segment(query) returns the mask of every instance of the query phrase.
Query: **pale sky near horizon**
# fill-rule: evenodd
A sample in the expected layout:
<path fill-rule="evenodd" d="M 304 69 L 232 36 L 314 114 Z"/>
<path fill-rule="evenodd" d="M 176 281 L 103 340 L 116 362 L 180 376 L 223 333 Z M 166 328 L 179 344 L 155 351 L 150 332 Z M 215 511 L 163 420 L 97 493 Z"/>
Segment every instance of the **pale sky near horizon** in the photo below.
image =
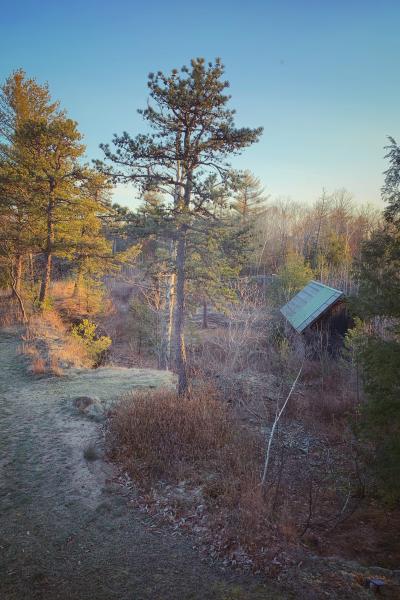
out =
<path fill-rule="evenodd" d="M 49 0 L 21 0 L 11 3 L 0 0 L 0 81 L 4 80 L 13 70 L 21 67 L 40 82 L 48 81 L 52 94 L 78 123 L 86 142 L 88 159 L 101 157 L 100 142 L 110 142 L 113 134 L 126 130 L 134 136 L 144 129 L 136 109 L 144 106 L 147 98 L 147 75 L 150 71 L 167 70 L 188 63 L 192 57 L 201 56 L 210 59 L 220 56 L 226 66 L 226 76 L 231 83 L 232 105 L 237 111 L 237 125 L 264 126 L 263 140 L 234 161 L 235 168 L 251 169 L 262 181 L 271 196 L 289 196 L 295 201 L 310 202 L 316 199 L 324 188 L 328 191 L 343 187 L 352 192 L 358 202 L 379 204 L 385 166 L 384 148 L 388 134 L 400 140 L 400 35 L 400 0 L 338 0 L 331 2 L 320 0 L 250 0 L 246 2 L 218 0 L 193 3 L 156 0 L 148 4 L 134 0 L 56 2 Z M 122 204 L 134 205 L 134 191 L 119 189 L 114 199 Z"/>

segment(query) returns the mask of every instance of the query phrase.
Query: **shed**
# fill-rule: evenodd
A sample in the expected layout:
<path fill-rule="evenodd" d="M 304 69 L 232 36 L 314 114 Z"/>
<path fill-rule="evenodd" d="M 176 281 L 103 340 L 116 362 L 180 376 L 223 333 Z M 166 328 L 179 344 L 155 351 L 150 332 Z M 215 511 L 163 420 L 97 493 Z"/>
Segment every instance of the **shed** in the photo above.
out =
<path fill-rule="evenodd" d="M 308 329 L 319 323 L 330 321 L 328 328 L 332 330 L 332 318 L 337 321 L 337 326 L 333 328 L 338 333 L 343 335 L 347 328 L 347 313 L 344 301 L 344 292 L 315 281 L 311 281 L 286 304 L 280 309 L 282 313 L 295 330 L 299 333 L 303 333 Z M 340 320 L 342 323 L 340 327 Z"/>

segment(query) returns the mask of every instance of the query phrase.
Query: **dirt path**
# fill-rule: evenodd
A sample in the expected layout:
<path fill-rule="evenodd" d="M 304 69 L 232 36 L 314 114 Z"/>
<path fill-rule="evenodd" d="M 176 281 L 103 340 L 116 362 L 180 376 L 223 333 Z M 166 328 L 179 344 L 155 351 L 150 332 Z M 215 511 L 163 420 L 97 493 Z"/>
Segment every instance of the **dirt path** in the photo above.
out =
<path fill-rule="evenodd" d="M 150 531 L 151 522 L 130 507 L 120 488 L 112 483 L 112 468 L 101 460 L 87 461 L 83 452 L 90 442 L 96 443 L 101 451 L 100 426 L 77 413 L 71 399 L 78 395 L 95 394 L 105 401 L 134 385 L 162 384 L 171 380 L 169 374 L 144 370 L 110 369 L 75 372 L 65 377 L 36 379 L 27 374 L 22 358 L 16 355 L 18 342 L 15 336 L 2 333 L 0 339 L 0 599 L 139 600 L 208 599 L 287 598 L 287 595 L 244 580 L 238 580 L 202 563 L 188 541 L 180 537 L 172 537 L 167 530 L 155 533 Z"/>

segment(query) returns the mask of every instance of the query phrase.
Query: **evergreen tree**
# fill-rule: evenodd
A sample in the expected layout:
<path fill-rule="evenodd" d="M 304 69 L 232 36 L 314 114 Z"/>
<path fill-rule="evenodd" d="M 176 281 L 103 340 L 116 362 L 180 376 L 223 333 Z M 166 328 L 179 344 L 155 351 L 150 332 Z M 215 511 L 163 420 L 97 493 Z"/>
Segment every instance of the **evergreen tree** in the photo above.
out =
<path fill-rule="evenodd" d="M 386 147 L 388 151 L 385 158 L 389 159 L 389 167 L 385 172 L 385 181 L 382 190 L 382 198 L 387 204 L 385 211 L 385 217 L 388 222 L 397 222 L 400 218 L 400 148 L 393 137 L 389 137 L 390 144 Z"/>
<path fill-rule="evenodd" d="M 374 446 L 374 459 L 371 463 L 382 493 L 387 498 L 393 501 L 400 499 L 400 386 L 399 382 L 400 362 L 400 213 L 399 193 L 400 173 L 400 149 L 390 137 L 389 168 L 386 172 L 383 197 L 388 203 L 385 213 L 386 220 L 384 226 L 363 244 L 361 260 L 358 269 L 360 281 L 360 299 L 359 310 L 365 318 L 383 318 L 384 335 L 374 334 L 367 337 L 361 349 L 361 357 L 367 402 L 362 409 L 360 430 Z"/>
<path fill-rule="evenodd" d="M 240 174 L 238 178 L 237 189 L 232 207 L 240 216 L 245 221 L 253 221 L 265 213 L 265 205 L 267 197 L 259 179 L 254 176 L 251 172 L 247 170 Z"/>
<path fill-rule="evenodd" d="M 279 270 L 272 283 L 271 290 L 271 299 L 276 306 L 281 306 L 287 302 L 306 285 L 313 279 L 314 275 L 313 271 L 309 265 L 302 256 L 294 253 L 289 253 L 284 264 Z"/>
<path fill-rule="evenodd" d="M 227 182 L 230 172 L 226 160 L 229 155 L 235 154 L 258 140 L 262 129 L 236 128 L 234 124 L 234 111 L 227 106 L 230 98 L 225 92 L 229 84 L 223 80 L 224 68 L 219 59 L 207 65 L 203 59 L 193 59 L 190 67 L 183 67 L 179 72 L 176 68 L 168 75 L 161 72 L 149 75 L 150 101 L 147 108 L 140 112 L 154 132 L 140 135 L 133 139 L 126 133 L 113 139 L 116 149 L 113 153 L 108 145 L 103 146 L 106 158 L 115 165 L 112 172 L 117 181 L 132 181 L 140 184 L 145 189 L 169 194 L 172 200 L 169 206 L 175 229 L 175 244 L 176 302 L 174 328 L 175 364 L 179 378 L 178 393 L 185 394 L 188 388 L 184 336 L 185 308 L 185 285 L 187 273 L 187 242 L 190 237 L 193 217 L 208 214 L 213 202 L 209 187 L 210 172 L 214 172 L 216 177 L 214 187 Z"/>
<path fill-rule="evenodd" d="M 27 78 L 23 70 L 18 70 L 8 78 L 0 90 L 0 217 L 1 221 L 0 240 L 0 251 L 2 258 L 3 280 L 6 285 L 10 285 L 20 305 L 25 319 L 26 315 L 22 300 L 21 287 L 23 275 L 23 266 L 27 253 L 31 258 L 33 253 L 38 251 L 39 240 L 43 233 L 41 204 L 40 200 L 42 189 L 33 176 L 25 159 L 24 147 L 19 136 L 28 123 L 39 123 L 42 118 L 49 119 L 58 110 L 58 104 L 51 101 L 48 87 L 39 85 L 33 78 Z"/>
<path fill-rule="evenodd" d="M 77 128 L 77 124 L 62 113 L 58 113 L 49 120 L 28 121 L 18 130 L 18 147 L 22 149 L 23 154 L 21 160 L 40 188 L 41 205 L 46 217 L 46 235 L 42 249 L 45 263 L 38 301 L 42 304 L 46 302 L 51 276 L 51 271 L 53 256 L 60 249 L 61 233 L 63 227 L 69 220 L 76 210 L 81 200 L 81 185 L 88 175 L 77 160 L 83 155 L 85 149 L 81 141 L 81 136 Z"/>
<path fill-rule="evenodd" d="M 0 98 L 0 248 L 2 268 L 9 275 L 1 278 L 12 288 L 20 303 L 22 299 L 20 292 L 24 259 L 29 255 L 40 254 L 44 260 L 39 298 L 42 305 L 46 302 L 51 275 L 52 260 L 55 255 L 76 261 L 78 275 L 84 269 L 93 271 L 97 260 L 97 270 L 111 254 L 102 232 L 101 214 L 110 209 L 106 193 L 110 186 L 104 176 L 81 164 L 84 147 L 76 123 L 67 117 L 56 102 L 52 101 L 47 85 L 40 86 L 34 79 L 27 78 L 23 71 L 18 71 L 9 77 L 1 89 Z"/>

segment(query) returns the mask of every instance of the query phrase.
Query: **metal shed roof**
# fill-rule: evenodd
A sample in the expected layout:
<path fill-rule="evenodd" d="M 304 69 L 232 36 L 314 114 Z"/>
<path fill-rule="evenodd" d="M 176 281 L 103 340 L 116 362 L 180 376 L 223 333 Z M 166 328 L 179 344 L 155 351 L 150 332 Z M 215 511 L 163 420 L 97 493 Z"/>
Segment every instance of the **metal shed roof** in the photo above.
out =
<path fill-rule="evenodd" d="M 280 309 L 282 313 L 291 324 L 297 332 L 301 333 L 307 327 L 316 321 L 325 311 L 339 300 L 344 294 L 343 292 L 315 281 L 312 281 L 299 292 L 285 305 Z"/>

